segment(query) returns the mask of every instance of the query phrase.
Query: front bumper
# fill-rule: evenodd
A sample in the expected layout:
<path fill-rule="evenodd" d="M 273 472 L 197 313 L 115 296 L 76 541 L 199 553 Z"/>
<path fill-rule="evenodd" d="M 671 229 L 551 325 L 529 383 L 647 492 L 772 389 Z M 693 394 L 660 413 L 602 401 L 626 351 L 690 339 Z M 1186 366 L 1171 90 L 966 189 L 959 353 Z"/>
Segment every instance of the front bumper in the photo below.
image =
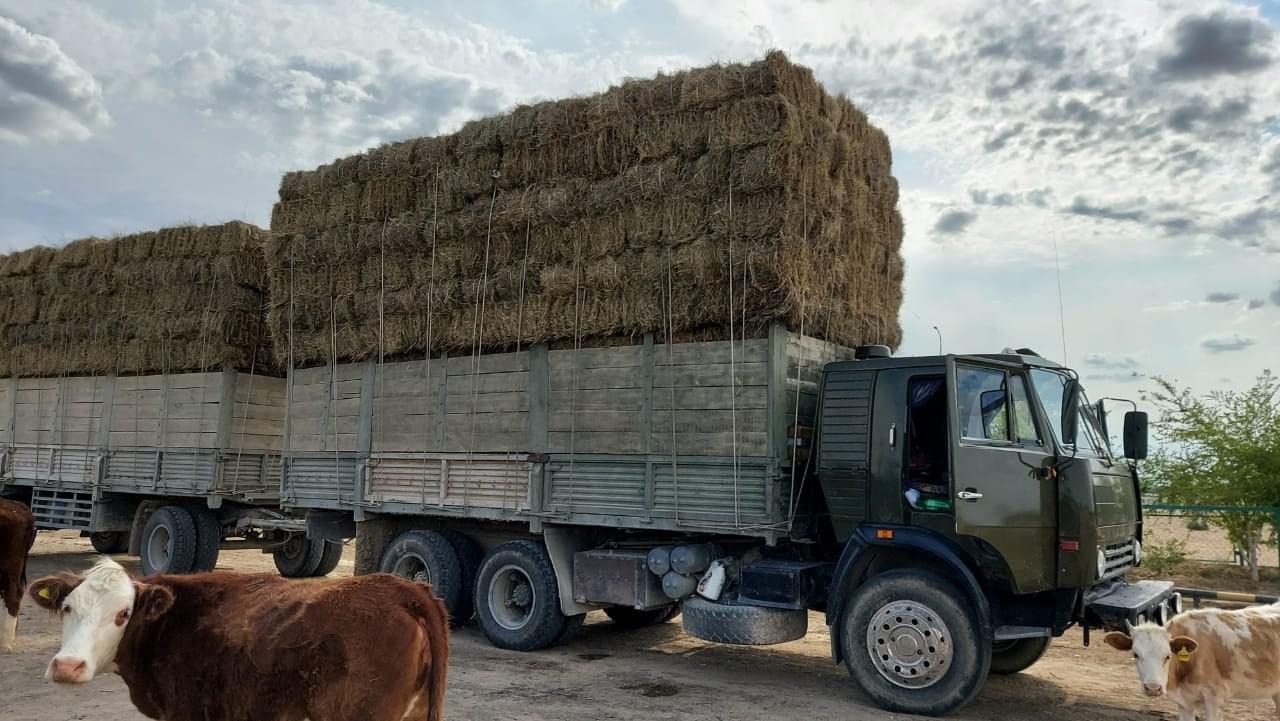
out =
<path fill-rule="evenodd" d="M 1125 630 L 1125 623 L 1134 624 L 1153 622 L 1162 625 L 1182 610 L 1181 596 L 1173 590 L 1173 583 L 1166 581 L 1145 581 L 1129 582 L 1122 578 L 1094 587 L 1085 593 L 1083 611 L 1085 624 L 1092 628 L 1100 628 L 1104 630 Z"/>

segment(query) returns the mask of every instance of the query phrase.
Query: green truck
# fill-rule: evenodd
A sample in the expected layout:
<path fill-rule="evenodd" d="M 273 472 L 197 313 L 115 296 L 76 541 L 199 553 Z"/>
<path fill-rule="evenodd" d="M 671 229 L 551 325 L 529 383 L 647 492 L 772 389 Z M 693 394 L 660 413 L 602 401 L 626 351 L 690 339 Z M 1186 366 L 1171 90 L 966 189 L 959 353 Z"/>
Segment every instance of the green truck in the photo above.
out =
<path fill-rule="evenodd" d="M 1171 583 L 1124 579 L 1142 559 L 1142 521 L 1135 464 L 1146 455 L 1146 415 L 1135 409 L 1124 416 L 1123 450 L 1110 447 L 1105 408 L 1087 403 L 1076 374 L 1025 349 L 989 355 L 894 357 L 881 345 L 846 349 L 776 327 L 767 338 L 740 342 L 656 343 L 651 336 L 631 346 L 557 350 L 539 346 L 515 353 L 403 363 L 334 365 L 292 371 L 281 499 L 287 509 L 305 514 L 313 538 L 357 538 L 357 573 L 385 571 L 431 583 L 459 624 L 474 620 L 495 646 L 519 650 L 539 649 L 571 637 L 588 611 L 603 610 L 621 628 L 663 623 L 680 614 L 686 632 L 709 641 L 740 644 L 780 644 L 805 635 L 812 611 L 826 615 L 834 656 L 875 703 L 889 710 L 935 715 L 951 712 L 974 698 L 990 673 L 1016 673 L 1038 661 L 1053 639 L 1074 625 L 1104 630 L 1143 620 L 1162 621 L 1181 607 Z"/>

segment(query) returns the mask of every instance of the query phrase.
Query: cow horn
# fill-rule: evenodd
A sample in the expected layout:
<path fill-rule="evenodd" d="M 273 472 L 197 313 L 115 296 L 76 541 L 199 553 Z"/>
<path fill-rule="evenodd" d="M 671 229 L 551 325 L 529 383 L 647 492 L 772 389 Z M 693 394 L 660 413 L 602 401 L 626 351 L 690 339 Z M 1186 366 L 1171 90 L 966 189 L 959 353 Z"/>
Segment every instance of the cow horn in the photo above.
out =
<path fill-rule="evenodd" d="M 1132 635 L 1133 631 L 1133 626 L 1127 618 L 1124 621 L 1125 629 L 1127 634 Z"/>

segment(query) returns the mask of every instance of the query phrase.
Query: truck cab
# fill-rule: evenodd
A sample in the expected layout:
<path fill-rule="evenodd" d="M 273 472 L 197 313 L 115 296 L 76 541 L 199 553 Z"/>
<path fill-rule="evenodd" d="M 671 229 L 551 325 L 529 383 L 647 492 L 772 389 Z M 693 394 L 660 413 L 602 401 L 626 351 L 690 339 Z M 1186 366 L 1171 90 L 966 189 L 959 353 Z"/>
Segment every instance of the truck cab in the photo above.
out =
<path fill-rule="evenodd" d="M 1125 415 L 1124 449 L 1113 449 L 1098 406 L 1089 406 L 1076 373 L 1025 349 L 997 354 L 892 358 L 884 348 L 859 348 L 856 360 L 829 364 L 824 370 L 817 419 L 814 473 L 822 495 L 818 502 L 840 556 L 834 571 L 827 613 L 835 655 L 882 706 L 912 713 L 943 713 L 969 700 L 990 672 L 1017 672 L 1036 662 L 1051 640 L 1076 624 L 1090 628 L 1122 628 L 1126 622 L 1162 621 L 1181 607 L 1170 582 L 1127 582 L 1124 575 L 1142 559 L 1142 520 L 1136 463 L 1146 455 L 1146 415 L 1135 409 Z M 945 671 L 962 663 L 975 669 L 967 674 Z"/>

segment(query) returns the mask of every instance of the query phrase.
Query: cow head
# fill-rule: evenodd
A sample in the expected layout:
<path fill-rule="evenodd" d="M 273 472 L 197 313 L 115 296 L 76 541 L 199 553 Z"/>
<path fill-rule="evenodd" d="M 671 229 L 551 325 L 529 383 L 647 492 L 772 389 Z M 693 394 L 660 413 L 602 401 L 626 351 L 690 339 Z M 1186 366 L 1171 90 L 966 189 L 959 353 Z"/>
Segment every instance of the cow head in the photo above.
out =
<path fill-rule="evenodd" d="M 1145 694 L 1151 697 L 1160 697 L 1166 692 L 1170 663 L 1189 663 L 1197 646 L 1196 641 L 1185 636 L 1171 637 L 1167 629 L 1150 622 L 1134 627 L 1126 623 L 1129 633 L 1113 632 L 1106 634 L 1104 641 L 1117 650 L 1132 652 L 1135 659 L 1140 683 Z"/>
<path fill-rule="evenodd" d="M 117 650 L 129 624 L 152 619 L 167 611 L 173 602 L 173 593 L 167 587 L 136 582 L 114 561 L 103 559 L 82 576 L 66 574 L 39 579 L 32 584 L 29 593 L 36 603 L 61 617 L 63 624 L 62 646 L 48 666 L 46 678 L 62 683 L 85 683 L 99 673 L 114 671 Z"/>

